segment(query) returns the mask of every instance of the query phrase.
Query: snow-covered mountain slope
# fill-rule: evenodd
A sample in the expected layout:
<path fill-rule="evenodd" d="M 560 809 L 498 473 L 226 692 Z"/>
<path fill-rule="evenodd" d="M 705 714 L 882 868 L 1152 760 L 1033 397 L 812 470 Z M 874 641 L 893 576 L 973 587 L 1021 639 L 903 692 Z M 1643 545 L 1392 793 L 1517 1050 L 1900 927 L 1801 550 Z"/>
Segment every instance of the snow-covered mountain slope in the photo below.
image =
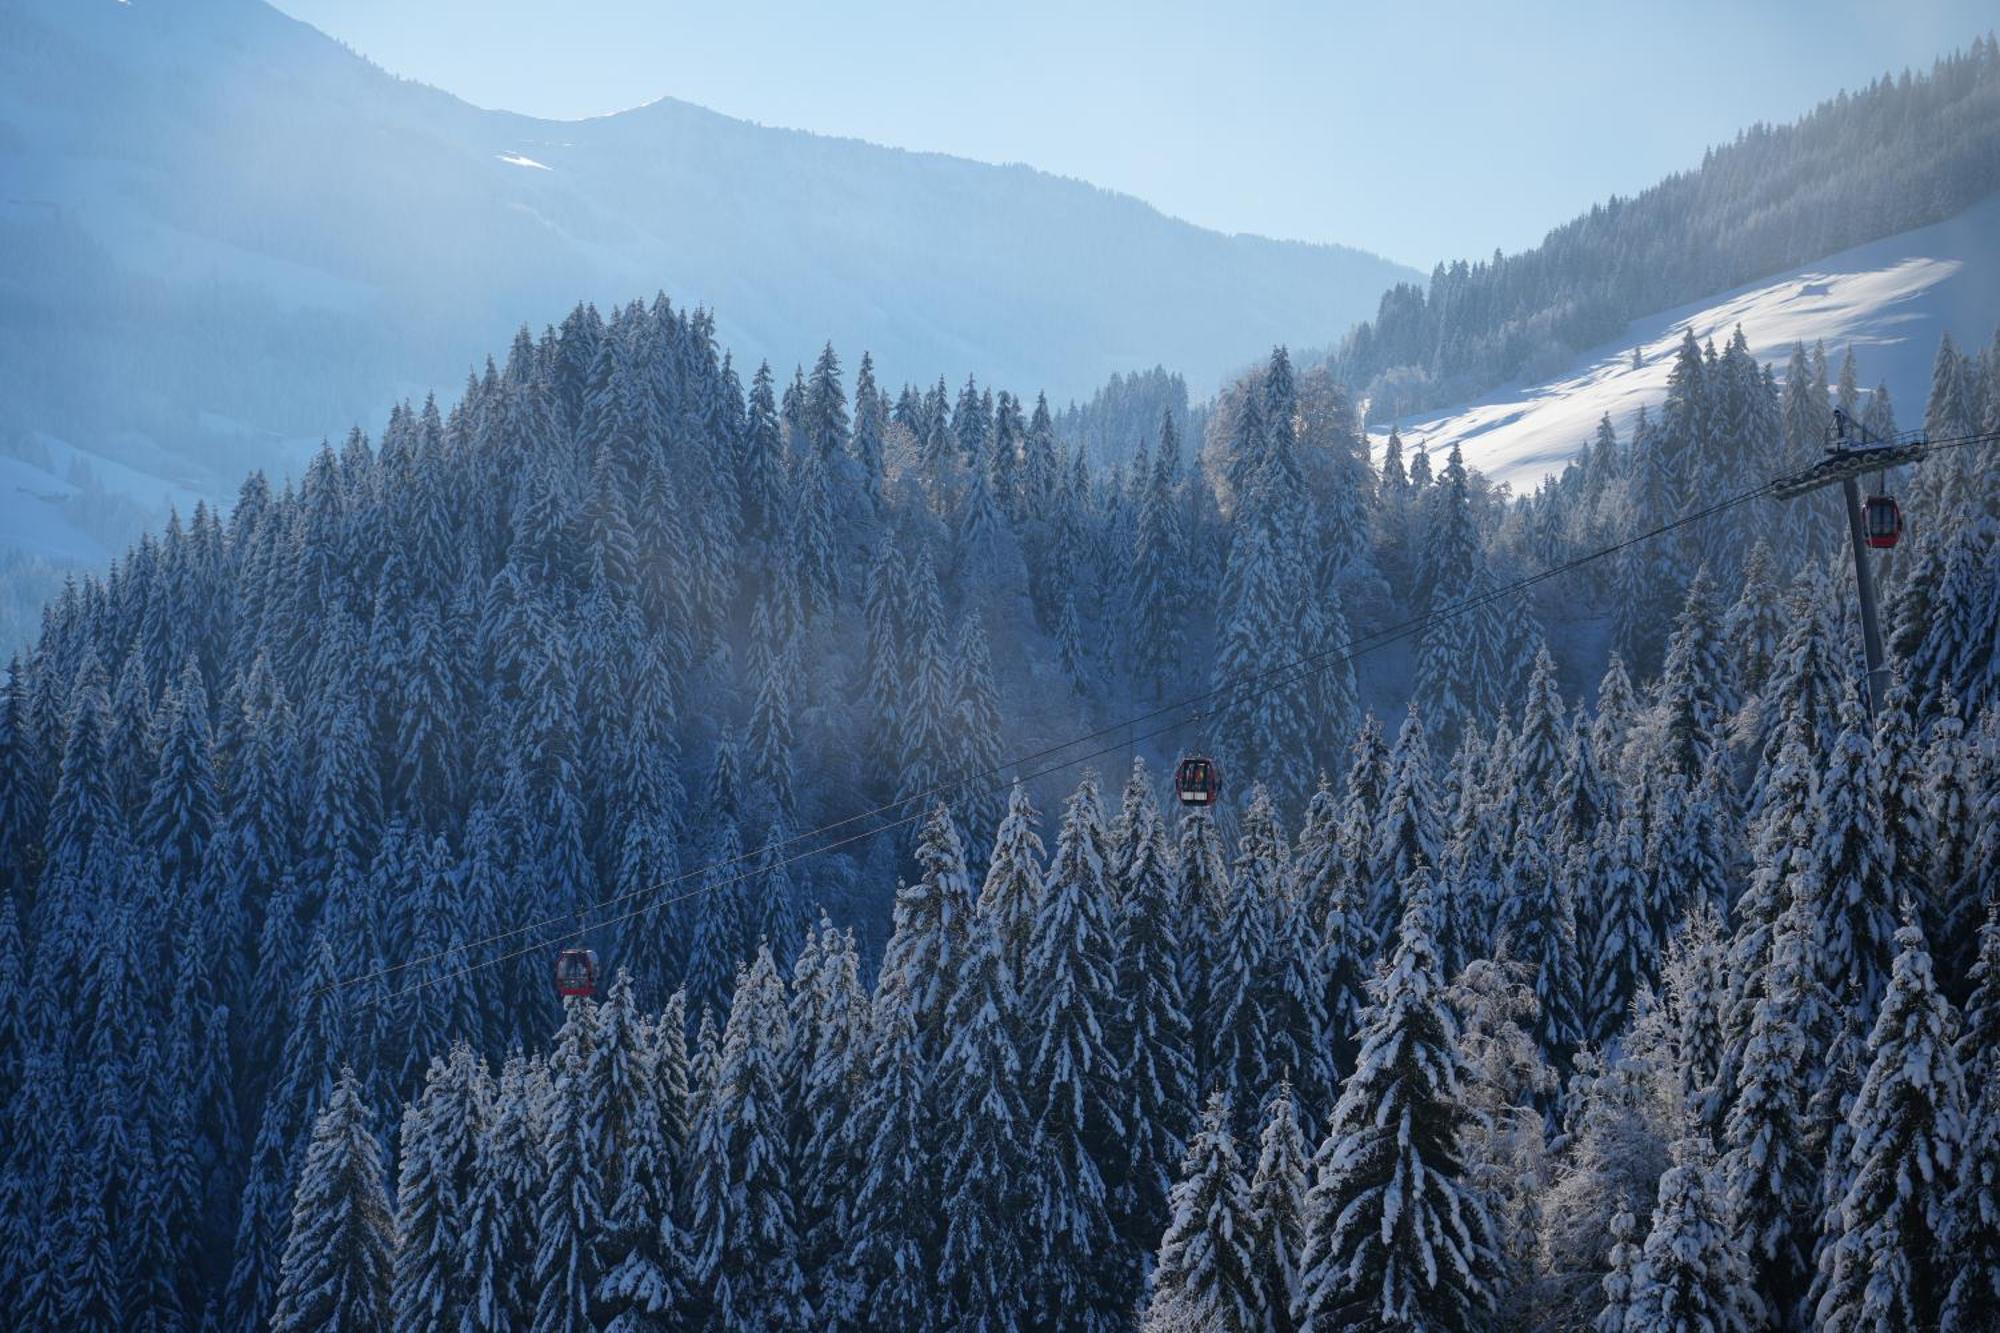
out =
<path fill-rule="evenodd" d="M 1948 329 L 1963 347 L 1980 345 L 2000 322 L 2000 196 L 1993 196 L 1954 218 L 1836 254 L 1775 277 L 1634 322 L 1622 338 L 1580 355 L 1568 370 L 1539 384 L 1510 386 L 1446 413 L 1422 413 L 1398 421 L 1405 440 L 1439 452 L 1460 443 L 1468 463 L 1522 493 L 1564 466 L 1608 411 L 1622 436 L 1640 405 L 1656 408 L 1664 399 L 1675 350 L 1689 328 L 1698 340 L 1723 342 L 1740 323 L 1758 360 L 1777 363 L 1780 373 L 1794 343 L 1823 341 L 1835 363 L 1845 347 L 1854 347 L 1862 387 L 1886 383 L 1901 426 L 1920 425 L 1939 338 Z"/>

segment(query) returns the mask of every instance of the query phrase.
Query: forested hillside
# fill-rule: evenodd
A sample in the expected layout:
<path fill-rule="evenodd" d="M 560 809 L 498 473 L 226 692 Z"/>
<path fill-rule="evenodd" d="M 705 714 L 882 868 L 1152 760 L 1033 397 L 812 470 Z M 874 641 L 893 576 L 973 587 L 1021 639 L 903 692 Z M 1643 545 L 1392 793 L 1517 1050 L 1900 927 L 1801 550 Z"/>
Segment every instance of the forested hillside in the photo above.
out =
<path fill-rule="evenodd" d="M 1868 241 L 1948 218 L 2000 189 L 2000 45 L 1991 34 L 1922 73 L 1884 76 L 1858 92 L 1843 92 L 1791 125 L 1755 125 L 1705 155 L 1702 164 L 1628 198 L 1616 197 L 1550 232 L 1540 246 L 1516 255 L 1438 264 L 1426 285 L 1400 284 L 1384 295 L 1374 318 L 1353 329 L 1330 359 L 1380 419 L 1470 398 L 1516 376 L 1543 379 L 1580 351 L 1618 337 L 1628 322 Z"/>
<path fill-rule="evenodd" d="M 1993 1306 L 1995 1189 L 2000 727 L 1992 653 L 2000 623 L 2000 489 L 1978 429 L 2000 426 L 2000 353 L 1942 349 L 1924 426 L 1949 448 L 1897 482 L 1913 533 L 1884 565 L 1899 684 L 1872 719 L 1863 705 L 1839 519 L 1815 503 L 1754 499 L 1518 592 L 1514 582 L 1691 516 L 1816 453 L 1836 404 L 1891 430 L 1891 404 L 1802 346 L 1785 368 L 1686 342 L 1663 414 L 1605 426 L 1562 479 L 1511 502 L 1452 457 L 1364 447 L 1346 390 L 1276 351 L 1180 440 L 1171 419 L 1122 468 L 1092 469 L 1043 404 L 996 388 L 889 390 L 830 348 L 789 382 L 733 365 L 706 315 L 658 300 L 520 335 L 451 408 L 399 406 L 382 436 L 323 450 L 295 485 L 252 476 L 228 516 L 202 508 L 64 593 L 0 696 L 1 1305 L 33 1328 L 1131 1328 L 1539 1327 L 1648 1329 L 1703 1300 L 1723 1327 L 1936 1323 Z M 1156 778 L 1185 745 L 1221 760 L 1225 803 L 1169 823 Z M 595 947 L 607 985 L 559 1006 L 549 976 L 559 943 Z"/>

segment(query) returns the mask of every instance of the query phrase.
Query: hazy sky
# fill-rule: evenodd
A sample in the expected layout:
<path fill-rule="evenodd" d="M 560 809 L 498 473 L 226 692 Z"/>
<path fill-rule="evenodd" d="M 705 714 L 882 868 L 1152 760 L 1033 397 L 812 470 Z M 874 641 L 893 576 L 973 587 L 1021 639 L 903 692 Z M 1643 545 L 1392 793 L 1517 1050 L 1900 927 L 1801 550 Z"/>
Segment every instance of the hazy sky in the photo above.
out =
<path fill-rule="evenodd" d="M 789 4 L 739 0 L 276 0 L 280 8 L 338 37 L 387 68 L 486 106 L 563 119 L 606 113 L 669 95 L 750 120 L 1001 162 L 1017 161 L 1133 194 L 1183 218 L 1218 229 L 1354 244 L 1428 270 L 1433 260 L 1520 249 L 1605 194 L 1635 192 L 1755 120 L 1787 120 L 1838 90 L 1966 44 L 1996 23 L 1994 0 L 1690 0 L 1524 4 L 1470 0 L 1385 0 L 1371 4 L 1166 0 L 1118 5 L 1039 0 L 980 6 L 937 0 Z"/>

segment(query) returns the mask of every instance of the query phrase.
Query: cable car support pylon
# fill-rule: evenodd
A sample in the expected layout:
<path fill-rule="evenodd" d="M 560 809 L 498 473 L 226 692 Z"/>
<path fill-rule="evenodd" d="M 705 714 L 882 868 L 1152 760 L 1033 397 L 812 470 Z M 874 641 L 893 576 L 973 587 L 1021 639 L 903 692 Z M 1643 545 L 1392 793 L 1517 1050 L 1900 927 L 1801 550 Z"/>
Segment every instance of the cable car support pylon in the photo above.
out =
<path fill-rule="evenodd" d="M 1838 482 L 1843 488 L 1852 545 L 1861 623 L 1868 669 L 1867 695 L 1871 716 L 1878 706 L 1887 682 L 1876 592 L 1867 551 L 1893 547 L 1901 532 L 1901 517 L 1894 501 L 1883 493 L 1869 498 L 1866 518 L 1858 479 L 1869 472 L 1885 472 L 1889 467 L 1921 461 L 1931 450 L 1931 442 L 1922 436 L 1882 441 L 1842 410 L 1835 409 L 1833 434 L 1827 445 L 1826 456 L 1808 469 L 1772 480 L 1771 493 L 1779 499 L 1794 499 Z M 1850 444 L 1850 427 L 1860 440 Z"/>

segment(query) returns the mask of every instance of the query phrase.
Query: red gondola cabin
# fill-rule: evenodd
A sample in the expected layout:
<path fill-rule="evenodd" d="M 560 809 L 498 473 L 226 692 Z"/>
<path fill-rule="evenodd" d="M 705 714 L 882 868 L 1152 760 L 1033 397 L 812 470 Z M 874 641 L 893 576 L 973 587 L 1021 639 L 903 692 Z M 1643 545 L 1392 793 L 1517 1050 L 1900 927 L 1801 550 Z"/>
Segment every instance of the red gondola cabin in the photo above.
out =
<path fill-rule="evenodd" d="M 594 951 L 588 949 L 572 948 L 560 951 L 555 964 L 555 982 L 558 995 L 565 997 L 588 997 L 595 994 L 597 974 L 597 961 Z"/>
<path fill-rule="evenodd" d="M 1864 511 L 1865 536 L 1869 546 L 1876 549 L 1892 549 L 1897 545 L 1903 528 L 1903 522 L 1897 502 L 1890 496 L 1876 495 L 1867 499 Z"/>
<path fill-rule="evenodd" d="M 1185 806 L 1209 806 L 1217 800 L 1220 788 L 1219 770 L 1211 759 L 1199 755 L 1181 759 L 1176 771 L 1175 788 L 1180 803 Z"/>

